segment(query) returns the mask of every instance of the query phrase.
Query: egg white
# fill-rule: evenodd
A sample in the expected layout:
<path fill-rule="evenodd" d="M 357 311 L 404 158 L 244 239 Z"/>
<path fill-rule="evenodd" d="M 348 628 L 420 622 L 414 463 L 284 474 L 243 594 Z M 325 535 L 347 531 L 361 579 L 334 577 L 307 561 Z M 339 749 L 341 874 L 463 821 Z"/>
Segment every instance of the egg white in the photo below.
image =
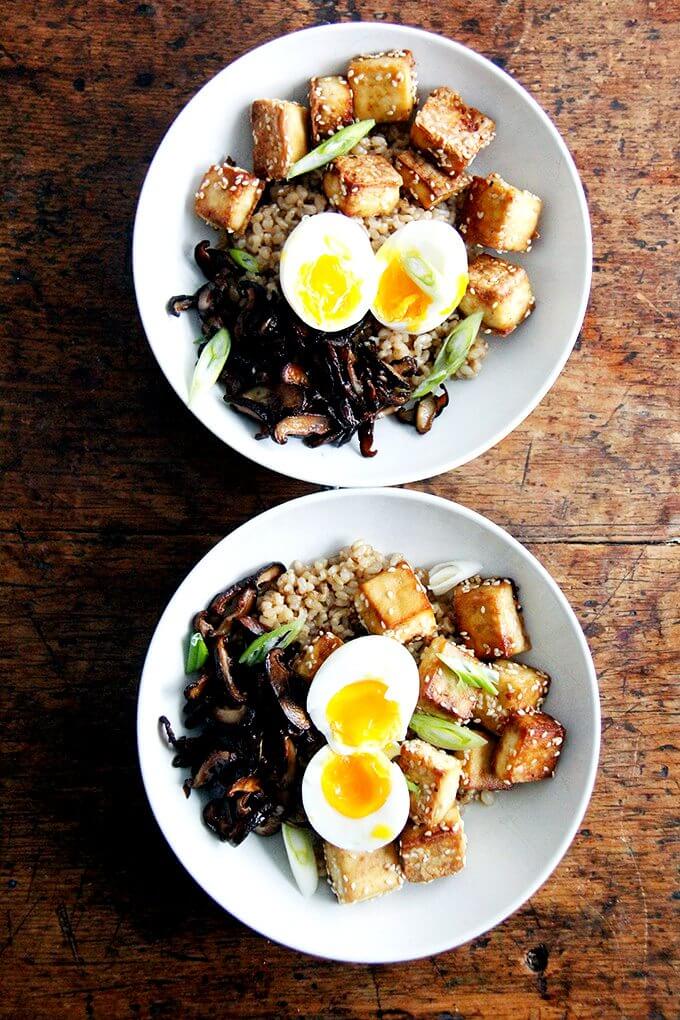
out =
<path fill-rule="evenodd" d="M 390 235 L 376 254 L 378 273 L 377 294 L 370 310 L 382 325 L 416 334 L 428 332 L 440 325 L 450 317 L 462 298 L 467 284 L 468 263 L 465 242 L 452 225 L 440 220 L 417 220 L 406 224 Z M 420 287 L 430 296 L 431 304 L 424 316 L 417 321 L 391 319 L 378 304 L 381 276 L 395 258 L 403 260 L 406 255 L 416 255 L 434 270 L 435 280 L 432 287 Z"/>
<path fill-rule="evenodd" d="M 386 685 L 385 699 L 398 703 L 399 731 L 393 736 L 396 741 L 403 740 L 415 708 L 419 692 L 419 680 L 418 667 L 412 655 L 402 644 L 393 638 L 377 635 L 370 635 L 354 639 L 336 649 L 323 663 L 312 680 L 307 697 L 307 711 L 316 727 L 324 736 L 332 748 L 342 755 L 359 751 L 381 751 L 382 746 L 374 742 L 367 742 L 359 747 L 345 745 L 333 732 L 326 712 L 328 703 L 337 692 L 350 684 L 368 679 L 379 680 Z"/>
<path fill-rule="evenodd" d="M 395 840 L 403 829 L 408 818 L 410 802 L 409 793 L 404 775 L 397 764 L 381 754 L 377 754 L 390 776 L 390 792 L 381 807 L 363 818 L 351 818 L 342 814 L 329 804 L 324 795 L 321 783 L 324 767 L 334 752 L 329 746 L 325 746 L 311 759 L 304 773 L 302 784 L 302 799 L 305 812 L 312 828 L 326 841 L 341 849 L 353 851 L 373 851 Z M 380 827 L 381 835 L 374 835 L 376 827 Z"/>
<path fill-rule="evenodd" d="M 367 231 L 362 224 L 340 213 L 326 212 L 303 218 L 289 235 L 283 247 L 280 262 L 280 284 L 285 298 L 300 319 L 313 328 L 336 333 L 358 322 L 367 312 L 375 296 L 376 284 L 376 262 Z M 359 299 L 345 314 L 322 319 L 316 317 L 306 304 L 301 275 L 305 267 L 327 254 L 339 255 L 343 271 L 358 285 Z"/>

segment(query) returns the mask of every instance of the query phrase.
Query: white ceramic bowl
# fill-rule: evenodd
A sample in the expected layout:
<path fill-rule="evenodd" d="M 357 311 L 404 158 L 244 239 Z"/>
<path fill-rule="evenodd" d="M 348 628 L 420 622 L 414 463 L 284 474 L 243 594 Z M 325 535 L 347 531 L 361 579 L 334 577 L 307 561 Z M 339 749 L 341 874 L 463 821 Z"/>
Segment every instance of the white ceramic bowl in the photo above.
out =
<path fill-rule="evenodd" d="M 164 308 L 170 295 L 193 292 L 202 281 L 191 255 L 197 240 L 214 235 L 193 213 L 193 192 L 206 166 L 227 154 L 252 166 L 248 111 L 251 100 L 260 96 L 305 100 L 309 76 L 343 72 L 349 58 L 362 51 L 408 47 L 414 51 L 418 65 L 421 97 L 436 86 L 448 84 L 497 121 L 497 137 L 472 164 L 476 174 L 497 170 L 509 181 L 538 193 L 544 200 L 540 239 L 530 254 L 518 258 L 528 269 L 537 299 L 536 310 L 513 336 L 504 341 L 491 338 L 491 349 L 478 379 L 449 386 L 451 405 L 426 438 L 394 421 L 379 421 L 376 430 L 378 457 L 362 459 L 355 441 L 345 447 L 311 450 L 293 439 L 283 448 L 270 441 L 256 441 L 254 423 L 227 408 L 217 387 L 192 408 L 197 417 L 229 446 L 264 466 L 295 478 L 335 486 L 395 485 L 437 475 L 474 459 L 502 439 L 533 410 L 558 377 L 578 335 L 589 294 L 592 255 L 589 219 L 582 186 L 568 150 L 550 119 L 520 85 L 489 61 L 460 44 L 414 28 L 383 24 L 352 23 L 314 28 L 281 37 L 241 57 L 208 82 L 176 118 L 155 155 L 141 193 L 134 231 L 133 263 L 136 292 L 143 325 L 160 368 L 185 404 L 196 351 L 192 342 L 198 331 L 192 314 L 173 319 Z"/>
<path fill-rule="evenodd" d="M 458 946 L 493 927 L 523 904 L 547 878 L 567 849 L 584 814 L 596 774 L 600 733 L 597 681 L 583 633 L 563 594 L 538 561 L 506 532 L 474 512 L 437 497 L 401 490 L 338 490 L 315 494 L 278 506 L 243 525 L 212 549 L 187 576 L 165 610 L 152 640 L 143 671 L 138 704 L 138 743 L 143 779 L 154 815 L 176 855 L 205 891 L 240 920 L 272 939 L 306 952 L 343 961 L 390 962 L 420 957 Z M 300 896 L 289 872 L 281 837 L 249 837 L 237 850 L 219 842 L 201 821 L 199 796 L 185 800 L 181 787 L 185 771 L 171 767 L 172 754 L 159 730 L 158 717 L 165 713 L 181 732 L 184 645 L 192 616 L 219 590 L 269 560 L 311 560 L 333 552 L 361 536 L 385 552 L 401 551 L 415 564 L 427 566 L 451 557 L 480 560 L 486 572 L 514 578 L 520 586 L 526 621 L 535 648 L 525 659 L 546 669 L 554 679 L 545 709 L 563 722 L 568 733 L 555 779 L 517 787 L 498 796 L 493 806 L 470 805 L 463 816 L 469 841 L 467 867 L 461 874 L 426 885 L 409 885 L 379 900 L 340 908 L 325 883 L 309 901 Z"/>

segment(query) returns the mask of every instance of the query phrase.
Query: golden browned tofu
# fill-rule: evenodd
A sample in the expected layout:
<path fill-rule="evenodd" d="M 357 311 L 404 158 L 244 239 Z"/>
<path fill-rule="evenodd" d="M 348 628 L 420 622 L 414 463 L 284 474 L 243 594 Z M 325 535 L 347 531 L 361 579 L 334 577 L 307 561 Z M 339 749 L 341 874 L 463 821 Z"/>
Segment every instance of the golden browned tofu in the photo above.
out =
<path fill-rule="evenodd" d="M 483 315 L 482 323 L 485 328 L 504 336 L 512 332 L 531 312 L 535 302 L 528 275 L 523 268 L 482 252 L 470 262 L 468 269 L 469 280 L 468 287 L 460 303 L 460 309 L 466 315 L 481 311 Z"/>
<path fill-rule="evenodd" d="M 248 171 L 225 162 L 221 164 L 214 164 L 207 170 L 195 195 L 195 211 L 198 216 L 211 226 L 234 233 L 240 233 L 245 229 L 264 189 L 264 183 Z"/>
<path fill-rule="evenodd" d="M 522 616 L 514 593 L 513 584 L 509 580 L 487 579 L 478 584 L 472 586 L 465 582 L 455 587 L 453 604 L 456 626 L 466 646 L 472 649 L 479 658 L 490 659 L 514 656 L 530 649 L 531 645 L 525 630 Z"/>
<path fill-rule="evenodd" d="M 529 251 L 535 237 L 542 204 L 541 199 L 530 191 L 519 189 L 507 183 L 497 173 L 491 173 L 486 178 L 474 177 L 466 196 L 461 218 L 461 230 L 468 244 L 477 244 L 492 248 L 500 252 L 509 251 Z"/>
<path fill-rule="evenodd" d="M 440 660 L 439 653 L 458 654 L 473 663 L 477 660 L 438 635 L 422 653 L 419 666 L 420 690 L 418 704 L 423 711 L 438 715 L 455 715 L 459 720 L 466 721 L 472 718 L 476 712 L 478 689 L 457 678 Z"/>
<path fill-rule="evenodd" d="M 399 888 L 404 883 L 396 843 L 389 844 L 377 850 L 368 852 L 354 852 L 340 849 L 324 841 L 324 856 L 330 884 L 340 904 L 359 902 L 380 896 Z"/>
<path fill-rule="evenodd" d="M 260 99 L 254 101 L 251 106 L 251 117 L 253 140 L 253 163 L 256 174 L 270 180 L 279 180 L 285 178 L 292 165 L 308 152 L 307 129 L 307 110 L 298 103 L 282 100 Z"/>
<path fill-rule="evenodd" d="M 357 609 L 363 625 L 369 633 L 386 635 L 405 643 L 417 637 L 427 637 L 436 631 L 436 622 L 433 610 L 424 587 L 408 564 L 403 562 L 389 568 L 361 583 L 357 600 Z"/>
<path fill-rule="evenodd" d="M 346 79 L 340 76 L 313 77 L 310 82 L 309 97 L 311 130 L 313 142 L 317 144 L 324 138 L 353 122 L 354 118 L 352 92 Z"/>
<path fill-rule="evenodd" d="M 304 679 L 311 681 L 320 667 L 333 652 L 343 644 L 343 640 L 330 632 L 324 632 L 316 636 L 313 641 L 302 650 L 295 660 L 294 669 L 297 674 Z"/>
<path fill-rule="evenodd" d="M 485 734 L 486 743 L 482 746 L 471 749 L 461 754 L 462 771 L 460 785 L 460 793 L 491 791 L 501 790 L 510 785 L 497 777 L 493 768 L 498 740 L 489 734 Z"/>
<path fill-rule="evenodd" d="M 456 801 L 462 768 L 462 762 L 453 756 L 419 739 L 404 741 L 401 747 L 397 763 L 410 781 L 410 817 L 417 823 L 433 829 L 442 823 Z"/>
<path fill-rule="evenodd" d="M 486 728 L 495 733 L 501 733 L 510 715 L 521 710 L 532 711 L 540 707 L 548 692 L 550 679 L 546 673 L 524 664 L 504 659 L 498 659 L 493 663 L 497 676 L 495 682 L 498 692 L 497 697 L 480 690 L 476 712 L 476 716 Z"/>
<path fill-rule="evenodd" d="M 494 767 L 497 777 L 505 782 L 516 783 L 537 781 L 553 776 L 565 737 L 564 727 L 556 720 L 543 712 L 521 713 L 511 715 L 500 737 L 496 752 Z"/>
<path fill-rule="evenodd" d="M 413 146 L 430 153 L 439 165 L 449 172 L 456 174 L 462 172 L 477 153 L 493 139 L 495 132 L 495 123 L 480 111 L 465 104 L 458 93 L 447 87 L 439 87 L 432 92 L 416 116 L 411 129 L 410 139 Z"/>
<path fill-rule="evenodd" d="M 464 868 L 467 842 L 458 805 L 453 805 L 442 826 L 436 829 L 416 825 L 409 820 L 401 836 L 401 863 L 404 876 L 409 882 L 428 882 L 435 879 L 452 875 Z"/>
<path fill-rule="evenodd" d="M 406 50 L 356 56 L 349 64 L 347 75 L 353 98 L 354 115 L 358 121 L 371 118 L 379 122 L 397 122 L 409 120 L 415 103 L 417 85 L 415 61 L 411 51 Z"/>
<path fill-rule="evenodd" d="M 466 174 L 451 175 L 443 173 L 419 153 L 409 149 L 396 153 L 395 167 L 401 176 L 405 187 L 424 209 L 429 209 L 459 193 L 466 188 L 471 178 Z"/>
<path fill-rule="evenodd" d="M 332 205 L 345 215 L 363 217 L 390 214 L 398 203 L 402 181 L 400 176 L 385 157 L 378 155 L 349 155 L 337 158 L 323 177 L 323 188 Z"/>

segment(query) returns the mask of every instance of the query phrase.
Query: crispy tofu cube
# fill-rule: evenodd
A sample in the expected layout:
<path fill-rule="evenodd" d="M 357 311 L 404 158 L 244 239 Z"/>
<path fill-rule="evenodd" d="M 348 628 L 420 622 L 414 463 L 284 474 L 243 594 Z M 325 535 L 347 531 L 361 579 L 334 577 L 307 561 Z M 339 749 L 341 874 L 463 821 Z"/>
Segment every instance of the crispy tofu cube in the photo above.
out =
<path fill-rule="evenodd" d="M 379 123 L 409 121 L 415 103 L 417 86 L 415 61 L 411 51 L 406 50 L 356 56 L 349 64 L 347 75 L 353 98 L 354 116 L 359 120 L 373 118 Z"/>
<path fill-rule="evenodd" d="M 523 268 L 487 254 L 483 252 L 471 261 L 468 268 L 469 279 L 468 288 L 460 303 L 460 309 L 466 315 L 481 311 L 483 315 L 482 323 L 484 327 L 504 336 L 512 332 L 532 311 L 535 301 L 528 275 Z"/>
<path fill-rule="evenodd" d="M 308 152 L 307 129 L 307 110 L 298 103 L 282 100 L 260 99 L 254 101 L 251 106 L 251 117 L 253 140 L 253 163 L 255 171 L 258 175 L 270 180 L 284 179 L 294 163 Z"/>
<path fill-rule="evenodd" d="M 548 692 L 550 679 L 546 673 L 524 664 L 504 659 L 497 659 L 494 664 L 497 675 L 496 684 L 499 693 L 496 697 L 480 690 L 476 713 L 483 726 L 495 733 L 501 733 L 511 714 L 521 710 L 532 711 L 540 707 Z"/>
<path fill-rule="evenodd" d="M 469 175 L 463 173 L 456 175 L 445 174 L 439 170 L 422 155 L 409 148 L 398 153 L 395 158 L 395 167 L 401 176 L 405 187 L 424 209 L 429 209 L 463 191 L 471 181 Z"/>
<path fill-rule="evenodd" d="M 408 564 L 402 562 L 360 583 L 357 601 L 357 609 L 363 625 L 371 633 L 389 636 L 405 643 L 417 637 L 426 637 L 436 632 L 436 622 L 433 610 L 424 587 Z"/>
<path fill-rule="evenodd" d="M 352 92 L 346 79 L 340 76 L 313 77 L 310 82 L 309 97 L 311 130 L 314 143 L 318 144 L 322 139 L 334 133 L 354 120 Z"/>
<path fill-rule="evenodd" d="M 458 806 L 454 804 L 442 825 L 437 829 L 431 829 L 424 826 L 418 826 L 409 820 L 401 836 L 401 861 L 404 877 L 411 882 L 428 882 L 435 879 L 452 875 L 464 868 L 467 843 L 462 820 Z"/>
<path fill-rule="evenodd" d="M 438 635 L 422 653 L 419 665 L 420 689 L 418 704 L 421 709 L 432 714 L 448 716 L 453 713 L 459 720 L 467 721 L 475 715 L 478 697 L 478 689 L 469 685 L 455 677 L 451 670 L 447 669 L 438 657 L 439 653 L 446 652 L 474 662 L 475 658 L 442 637 Z"/>
<path fill-rule="evenodd" d="M 328 842 L 324 842 L 324 855 L 328 876 L 334 893 L 341 904 L 345 904 L 359 902 L 380 896 L 399 888 L 404 883 L 396 843 L 389 844 L 377 850 L 368 852 L 354 852 L 338 848 Z"/>
<path fill-rule="evenodd" d="M 500 737 L 496 751 L 494 766 L 496 776 L 505 782 L 516 783 L 530 782 L 544 779 L 553 775 L 565 736 L 564 727 L 556 720 L 543 712 L 525 713 L 520 712 L 511 715 Z"/>
<path fill-rule="evenodd" d="M 341 639 L 331 632 L 324 632 L 316 636 L 313 641 L 302 650 L 295 660 L 294 667 L 296 674 L 306 680 L 311 681 L 324 661 L 338 648 L 344 643 Z"/>
<path fill-rule="evenodd" d="M 500 252 L 509 251 L 529 251 L 535 237 L 542 204 L 541 199 L 530 191 L 519 189 L 507 183 L 497 173 L 491 173 L 485 178 L 474 176 L 467 194 L 462 212 L 461 230 L 468 244 L 477 244 L 492 248 Z"/>
<path fill-rule="evenodd" d="M 248 171 L 225 162 L 221 164 L 215 164 L 208 168 L 195 195 L 195 211 L 200 218 L 213 227 L 233 233 L 240 233 L 245 229 L 264 189 L 264 182 L 259 179 Z"/>
<path fill-rule="evenodd" d="M 412 145 L 431 154 L 439 165 L 450 173 L 461 173 L 477 153 L 493 139 L 495 132 L 495 123 L 480 111 L 465 104 L 458 93 L 447 87 L 439 87 L 432 92 L 416 116 L 411 129 L 410 138 Z"/>
<path fill-rule="evenodd" d="M 398 203 L 402 179 L 386 158 L 379 155 L 348 155 L 337 158 L 323 177 L 323 188 L 332 205 L 345 215 L 367 217 L 391 213 Z"/>
<path fill-rule="evenodd" d="M 462 762 L 455 757 L 419 739 L 415 739 L 403 742 L 397 762 L 406 776 L 417 789 L 410 789 L 410 812 L 412 820 L 429 828 L 436 827 L 442 823 L 455 803 L 462 770 Z"/>
<path fill-rule="evenodd" d="M 522 616 L 515 595 L 512 583 L 507 580 L 489 578 L 474 586 L 464 582 L 454 589 L 453 603 L 456 626 L 466 646 L 472 649 L 479 658 L 490 659 L 514 656 L 530 649 L 531 645 L 525 630 Z"/>
<path fill-rule="evenodd" d="M 460 785 L 461 794 L 468 792 L 497 791 L 503 789 L 510 784 L 498 778 L 495 773 L 494 763 L 498 741 L 495 737 L 485 734 L 486 744 L 478 748 L 474 748 L 461 754 L 462 771 Z"/>

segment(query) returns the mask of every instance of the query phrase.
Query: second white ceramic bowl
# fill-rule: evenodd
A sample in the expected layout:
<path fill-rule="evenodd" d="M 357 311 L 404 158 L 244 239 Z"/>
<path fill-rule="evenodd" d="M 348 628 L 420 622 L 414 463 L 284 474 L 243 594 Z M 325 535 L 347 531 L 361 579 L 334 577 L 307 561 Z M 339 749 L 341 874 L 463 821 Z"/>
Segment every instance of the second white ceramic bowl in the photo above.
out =
<path fill-rule="evenodd" d="M 437 497 L 401 490 L 341 490 L 311 495 L 276 507 L 243 525 L 212 549 L 189 574 L 167 606 L 151 642 L 142 676 L 138 707 L 138 745 L 144 783 L 155 818 L 178 858 L 208 894 L 240 920 L 272 939 L 306 952 L 343 961 L 394 962 L 439 952 L 462 944 L 493 927 L 523 904 L 549 876 L 567 849 L 586 810 L 597 767 L 600 725 L 597 681 L 582 631 L 562 592 L 537 560 L 507 533 L 478 514 Z M 565 724 L 567 735 L 555 779 L 517 787 L 498 795 L 494 805 L 471 804 L 463 814 L 468 840 L 468 864 L 461 874 L 426 885 L 408 885 L 384 898 L 341 908 L 325 884 L 309 901 L 301 897 L 290 874 L 280 836 L 265 838 L 250 836 L 236 849 L 222 843 L 202 824 L 200 798 L 195 794 L 187 801 L 182 792 L 183 771 L 171 767 L 172 754 L 159 730 L 158 719 L 163 713 L 181 729 L 184 647 L 192 617 L 218 591 L 268 561 L 312 561 L 362 537 L 384 552 L 401 552 L 414 564 L 428 566 L 453 557 L 481 561 L 485 573 L 511 577 L 518 583 L 533 649 L 523 659 L 546 670 L 553 678 L 545 709 Z"/>

